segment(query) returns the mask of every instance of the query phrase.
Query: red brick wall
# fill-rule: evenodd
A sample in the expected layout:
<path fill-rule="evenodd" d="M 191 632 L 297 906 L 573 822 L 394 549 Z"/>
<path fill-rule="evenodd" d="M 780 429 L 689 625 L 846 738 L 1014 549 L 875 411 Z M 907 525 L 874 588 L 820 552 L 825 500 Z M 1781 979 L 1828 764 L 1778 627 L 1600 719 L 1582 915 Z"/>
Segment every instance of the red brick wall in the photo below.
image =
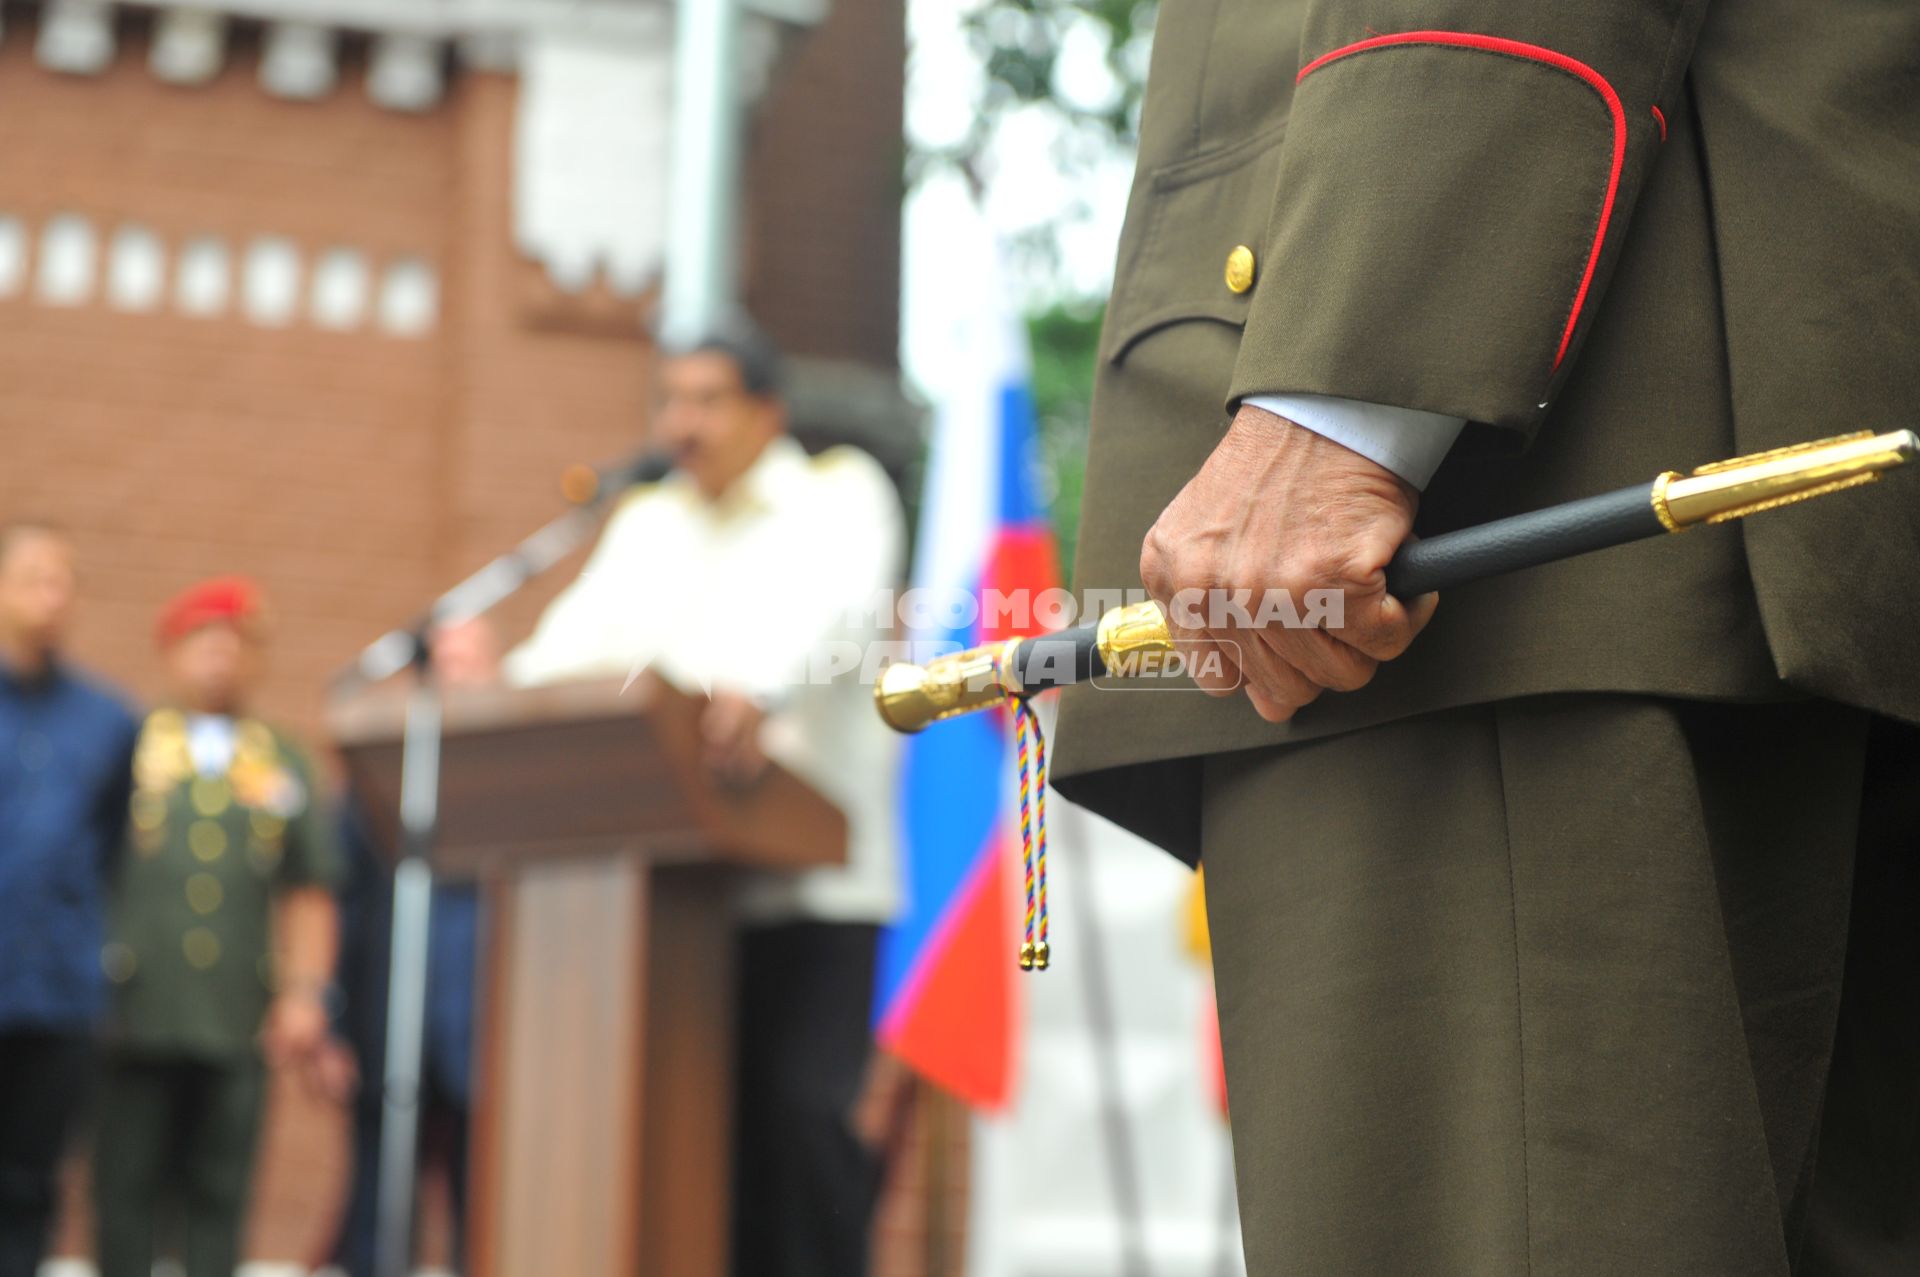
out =
<path fill-rule="evenodd" d="M 35 300 L 28 295 L 0 301 L 0 444 L 10 462 L 0 474 L 0 513 L 44 511 L 75 530 L 86 575 L 86 603 L 75 645 L 78 657 L 150 696 L 160 691 L 147 637 L 155 608 L 168 593 L 204 573 L 245 570 L 266 581 L 281 620 L 264 708 L 301 723 L 314 722 L 318 674 L 380 620 L 397 615 L 437 574 L 433 508 L 407 499 L 432 483 L 437 421 L 445 415 L 441 341 L 322 332 L 305 323 L 268 331 L 236 318 L 188 319 L 168 306 L 153 314 L 121 314 L 98 302 L 61 310 Z M 314 105 L 275 101 L 256 88 L 252 66 L 232 65 L 214 85 L 174 90 L 146 74 L 139 49 L 127 49 L 103 77 L 59 77 L 30 57 L 31 31 L 13 30 L 0 45 L 0 210 L 23 217 L 31 234 L 58 212 L 87 216 L 102 240 L 124 219 L 151 226 L 173 248 L 190 235 L 215 234 L 237 249 L 259 234 L 289 235 L 309 253 L 335 243 L 444 261 L 449 248 L 445 214 L 454 184 L 452 112 L 411 120 L 378 111 L 354 93 Z"/>
<path fill-rule="evenodd" d="M 747 218 L 748 304 L 778 342 L 795 353 L 894 368 L 898 357 L 905 44 L 904 0 L 836 0 L 825 24 L 806 35 L 780 70 L 752 129 L 747 178 L 751 200 Z"/>
<path fill-rule="evenodd" d="M 208 573 L 244 571 L 265 583 L 277 620 L 261 711 L 311 731 L 319 727 L 325 675 L 440 589 L 560 510 L 555 479 L 569 461 L 619 456 L 642 432 L 650 351 L 632 324 L 617 336 L 534 329 L 523 322 L 521 300 L 541 297 L 538 273 L 513 254 L 507 219 L 513 80 L 488 74 L 460 79 L 444 107 L 419 117 L 371 106 L 348 67 L 339 91 L 319 103 L 286 103 L 262 92 L 252 57 L 236 57 L 213 85 L 181 90 L 151 77 L 136 37 L 103 76 L 65 77 L 44 70 L 31 58 L 32 32 L 11 21 L 0 46 L 0 214 L 21 218 L 34 242 L 50 216 L 78 213 L 91 221 L 102 254 L 115 227 L 130 220 L 155 231 L 173 253 L 190 236 L 217 235 L 239 259 L 256 235 L 287 236 L 307 263 L 335 244 L 358 248 L 375 267 L 395 255 L 428 260 L 441 278 L 441 321 L 426 337 L 321 330 L 303 317 L 272 330 L 238 317 L 188 318 L 168 300 L 152 313 L 122 314 L 103 300 L 56 308 L 35 297 L 35 280 L 0 305 L 0 516 L 51 516 L 74 532 L 85 576 L 73 656 L 149 700 L 163 691 L 149 637 L 154 611 L 171 592 Z M 334 1217 L 346 1151 L 340 1121 L 282 1081 L 262 1163 L 254 1254 L 317 1259 Z M 564 570 L 504 618 L 515 631 L 569 574 Z M 85 1241 L 77 1217 L 63 1233 L 71 1250 Z"/>
<path fill-rule="evenodd" d="M 440 108 L 412 117 L 372 106 L 351 53 L 334 94 L 302 104 L 268 97 L 244 37 L 213 84 L 178 89 L 151 76 L 139 27 L 125 19 L 117 61 L 101 76 L 58 76 L 33 60 L 33 25 L 10 7 L 0 49 L 0 215 L 21 218 L 35 244 L 48 217 L 77 213 L 92 222 L 98 251 L 94 299 L 68 308 L 39 301 L 33 280 L 0 303 L 0 516 L 49 516 L 73 530 L 83 569 L 83 605 L 71 655 L 149 701 L 163 690 L 148 634 L 159 604 L 200 576 L 237 570 L 259 578 L 275 605 L 275 639 L 259 710 L 310 733 L 320 730 L 326 675 L 426 600 L 561 510 L 556 478 L 569 462 L 617 458 L 639 444 L 650 397 L 651 357 L 635 304 L 560 298 L 511 246 L 510 197 L 514 80 L 498 74 L 459 74 Z M 747 228 L 750 303 L 793 351 L 893 367 L 897 348 L 899 124 L 905 34 L 898 0 L 844 0 L 780 74 L 753 141 Z M 304 316 L 272 330 L 238 317 L 238 271 L 247 243 L 266 234 L 294 240 L 306 267 L 332 246 L 357 248 L 374 267 L 401 255 L 429 261 L 440 280 L 440 321 L 425 337 L 321 330 Z M 251 1251 L 265 1257 L 317 1260 L 336 1213 L 346 1146 L 341 1121 L 282 1078 L 262 1168 Z M 122 314 L 103 300 L 107 243 L 122 222 L 139 222 L 166 242 L 171 268 L 185 239 L 214 234 L 231 250 L 236 299 L 221 318 L 186 317 L 168 298 L 152 313 Z M 503 628 L 519 635 L 577 561 L 503 611 Z M 915 1208 L 895 1197 L 888 1235 L 909 1254 Z M 84 1245 L 84 1220 L 73 1213 L 63 1232 L 69 1251 Z"/>
<path fill-rule="evenodd" d="M 533 268 L 512 251 L 508 216 L 514 81 L 498 75 L 465 75 L 439 110 L 411 117 L 372 106 L 349 65 L 336 92 L 316 104 L 281 101 L 262 92 L 252 56 L 235 56 L 212 85 L 177 89 L 151 77 L 131 31 L 107 74 L 77 78 L 48 72 L 31 57 L 32 26 L 12 17 L 0 46 L 0 214 L 21 217 L 32 234 L 59 212 L 88 217 L 101 244 L 126 220 L 149 226 L 174 250 L 189 236 L 216 234 L 238 254 L 257 235 L 290 237 L 309 266 L 319 250 L 347 244 L 372 261 L 420 255 L 439 270 L 441 322 L 426 338 L 324 331 L 303 320 L 266 330 L 240 318 L 118 313 L 102 301 L 56 309 L 26 294 L 0 300 L 0 514 L 49 513 L 75 530 L 88 575 L 76 655 L 151 697 L 161 690 L 145 634 L 154 610 L 171 591 L 208 572 L 247 571 L 266 583 L 281 623 L 262 709 L 299 726 L 318 725 L 322 676 L 417 604 L 558 511 L 556 477 L 569 462 L 617 457 L 643 436 L 651 349 L 628 308 L 556 303 Z M 746 222 L 749 304 L 793 352 L 893 367 L 897 352 L 899 122 L 904 40 L 901 6 L 891 0 L 841 0 L 823 29 L 803 37 L 754 126 Z M 532 604 L 507 611 L 509 627 L 526 622 Z"/>

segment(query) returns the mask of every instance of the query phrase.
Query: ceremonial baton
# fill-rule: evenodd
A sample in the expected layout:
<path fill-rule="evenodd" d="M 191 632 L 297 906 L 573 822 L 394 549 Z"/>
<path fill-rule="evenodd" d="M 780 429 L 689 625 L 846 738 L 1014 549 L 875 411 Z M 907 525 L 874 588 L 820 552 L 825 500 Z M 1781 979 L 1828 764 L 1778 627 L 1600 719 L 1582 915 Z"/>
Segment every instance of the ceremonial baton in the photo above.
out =
<path fill-rule="evenodd" d="M 1911 429 L 1878 434 L 1861 432 L 1709 464 L 1684 475 L 1669 470 L 1649 483 L 1427 538 L 1403 546 L 1386 569 L 1386 590 L 1404 599 L 1702 524 L 1720 523 L 1874 481 L 1920 454 L 1920 438 Z M 931 723 L 1105 675 L 1123 677 L 1139 667 L 1141 654 L 1173 652 L 1165 614 L 1150 601 L 1110 610 L 1097 624 L 972 648 L 919 665 L 897 662 L 883 669 L 874 689 L 878 713 L 897 732 L 915 733 Z"/>

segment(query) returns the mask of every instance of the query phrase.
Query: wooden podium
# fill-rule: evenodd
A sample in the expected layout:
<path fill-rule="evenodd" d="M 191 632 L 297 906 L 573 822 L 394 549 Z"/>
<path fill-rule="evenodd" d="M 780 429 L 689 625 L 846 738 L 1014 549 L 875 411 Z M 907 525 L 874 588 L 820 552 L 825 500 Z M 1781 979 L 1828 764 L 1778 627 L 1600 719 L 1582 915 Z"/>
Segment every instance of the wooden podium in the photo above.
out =
<path fill-rule="evenodd" d="M 703 702 L 645 676 L 623 692 L 617 682 L 455 693 L 446 701 L 437 874 L 480 879 L 488 899 L 470 1182 L 467 1270 L 474 1277 L 725 1277 L 728 1247 L 734 994 L 729 878 L 734 867 L 795 871 L 844 859 L 846 828 L 842 813 L 792 775 L 775 768 L 747 793 L 720 792 L 700 764 L 698 718 Z M 396 846 L 403 703 L 369 698 L 336 711 L 334 734 L 384 845 Z"/>

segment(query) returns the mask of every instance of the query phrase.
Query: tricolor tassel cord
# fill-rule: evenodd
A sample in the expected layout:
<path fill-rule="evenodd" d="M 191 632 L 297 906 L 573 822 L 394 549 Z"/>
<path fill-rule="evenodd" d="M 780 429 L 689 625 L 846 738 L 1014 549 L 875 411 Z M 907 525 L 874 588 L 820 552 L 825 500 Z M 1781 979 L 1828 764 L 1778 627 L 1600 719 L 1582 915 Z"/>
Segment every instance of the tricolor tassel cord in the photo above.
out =
<path fill-rule="evenodd" d="M 1024 936 L 1018 959 L 1020 968 L 1025 971 L 1046 970 L 1050 964 L 1050 953 L 1047 887 L 1047 834 L 1046 811 L 1047 771 L 1045 737 L 1037 714 L 1024 696 L 1009 697 L 1016 735 L 1019 809 L 1025 895 Z"/>

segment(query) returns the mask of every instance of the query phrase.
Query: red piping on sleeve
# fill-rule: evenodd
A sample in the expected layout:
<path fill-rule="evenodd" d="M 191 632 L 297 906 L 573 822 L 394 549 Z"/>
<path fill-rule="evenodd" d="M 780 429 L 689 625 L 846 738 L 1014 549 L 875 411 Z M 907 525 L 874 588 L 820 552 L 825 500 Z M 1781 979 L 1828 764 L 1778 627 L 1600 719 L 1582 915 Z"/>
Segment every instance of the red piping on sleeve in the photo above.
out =
<path fill-rule="evenodd" d="M 1617 93 L 1604 77 L 1585 63 L 1538 45 L 1484 35 L 1442 31 L 1413 31 L 1372 37 L 1334 50 L 1310 61 L 1299 73 L 1296 83 L 1331 62 L 1375 49 L 1403 45 L 1437 45 L 1479 50 L 1537 62 L 1570 74 L 1589 86 L 1607 106 L 1613 125 L 1612 159 L 1606 190 L 1594 239 L 1553 363 L 1555 371 L 1564 358 L 1588 294 L 1606 238 L 1624 164 L 1627 131 L 1624 111 Z M 1666 126 L 1661 118 L 1663 139 Z"/>
<path fill-rule="evenodd" d="M 1659 126 L 1660 134 L 1660 140 L 1664 143 L 1667 138 L 1667 123 L 1663 114 L 1657 105 L 1652 105 L 1650 109 Z"/>

